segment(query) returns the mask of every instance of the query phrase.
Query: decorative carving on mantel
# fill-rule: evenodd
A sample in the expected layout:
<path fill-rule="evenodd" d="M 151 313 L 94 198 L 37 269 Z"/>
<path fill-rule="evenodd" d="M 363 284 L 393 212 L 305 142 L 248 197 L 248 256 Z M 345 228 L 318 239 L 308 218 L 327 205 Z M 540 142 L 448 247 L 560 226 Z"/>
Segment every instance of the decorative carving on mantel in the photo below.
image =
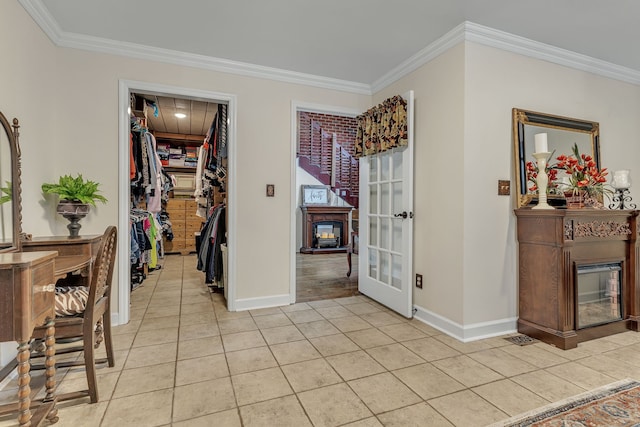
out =
<path fill-rule="evenodd" d="M 573 220 L 566 220 L 564 223 L 564 239 L 567 240 L 572 240 L 574 239 L 573 232 Z"/>
<path fill-rule="evenodd" d="M 574 237 L 596 237 L 603 238 L 619 236 L 624 236 L 632 234 L 632 232 L 628 223 L 621 223 L 614 221 L 592 221 L 590 222 L 578 222 L 573 228 Z M 566 226 L 568 222 L 565 225 L 565 237 L 567 234 Z"/>

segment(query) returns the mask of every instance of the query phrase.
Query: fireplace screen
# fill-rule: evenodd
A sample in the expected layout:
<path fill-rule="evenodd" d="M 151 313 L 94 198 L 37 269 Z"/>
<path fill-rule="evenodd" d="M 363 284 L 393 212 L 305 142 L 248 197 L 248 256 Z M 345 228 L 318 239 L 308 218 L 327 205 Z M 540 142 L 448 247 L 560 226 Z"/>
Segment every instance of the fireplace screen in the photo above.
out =
<path fill-rule="evenodd" d="M 577 307 L 577 329 L 603 324 L 622 319 L 621 285 L 622 275 L 622 263 L 611 263 L 609 264 L 585 265 L 578 266 L 577 273 L 576 299 Z"/>
<path fill-rule="evenodd" d="M 342 223 L 338 221 L 320 221 L 314 224 L 314 238 L 313 236 L 314 247 L 321 248 L 333 247 L 336 248 L 341 246 L 342 228 Z"/>

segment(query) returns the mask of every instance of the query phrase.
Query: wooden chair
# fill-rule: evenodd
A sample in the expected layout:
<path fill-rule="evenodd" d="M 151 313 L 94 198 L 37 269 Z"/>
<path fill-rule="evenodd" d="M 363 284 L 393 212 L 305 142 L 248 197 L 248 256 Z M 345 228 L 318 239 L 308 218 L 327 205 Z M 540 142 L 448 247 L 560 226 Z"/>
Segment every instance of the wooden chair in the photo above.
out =
<path fill-rule="evenodd" d="M 117 244 L 117 229 L 113 226 L 108 226 L 104 233 L 92 269 L 86 304 L 82 312 L 75 315 L 58 315 L 59 307 L 56 303 L 55 335 L 56 341 L 60 340 L 64 341 L 77 339 L 78 343 L 56 349 L 56 354 L 61 354 L 84 351 L 84 359 L 71 362 L 56 363 L 56 367 L 85 366 L 88 386 L 86 390 L 59 395 L 57 400 L 66 400 L 80 397 L 89 396 L 92 404 L 98 402 L 98 394 L 95 364 L 107 362 L 109 367 L 113 367 L 115 363 L 111 333 L 110 296 Z M 95 351 L 104 339 L 107 359 L 95 359 Z M 39 327 L 34 332 L 34 339 L 44 339 L 45 327 Z M 32 369 L 44 369 L 43 366 L 34 365 Z M 39 357 L 42 353 L 35 353 L 32 357 Z"/>
<path fill-rule="evenodd" d="M 352 254 L 359 254 L 359 235 L 357 231 L 351 232 L 351 240 L 349 245 L 347 249 L 347 260 L 348 266 L 347 277 L 350 277 L 352 270 Z"/>

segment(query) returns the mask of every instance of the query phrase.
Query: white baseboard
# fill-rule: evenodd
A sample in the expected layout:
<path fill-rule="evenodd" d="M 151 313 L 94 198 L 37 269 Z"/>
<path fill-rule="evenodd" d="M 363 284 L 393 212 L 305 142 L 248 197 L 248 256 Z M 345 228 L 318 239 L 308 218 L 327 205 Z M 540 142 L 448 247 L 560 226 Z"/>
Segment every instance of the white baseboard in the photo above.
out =
<path fill-rule="evenodd" d="M 261 297 L 242 299 L 237 299 L 235 302 L 235 310 L 240 311 L 251 310 L 265 308 L 283 306 L 290 305 L 290 294 L 283 294 L 281 295 L 277 295 L 265 297 Z"/>
<path fill-rule="evenodd" d="M 116 326 L 121 325 L 119 313 L 111 313 L 111 322 L 112 326 Z"/>
<path fill-rule="evenodd" d="M 467 325 L 461 325 L 446 318 L 414 304 L 415 311 L 414 318 L 425 323 L 462 342 L 469 342 L 492 337 L 504 335 L 517 332 L 517 317 L 498 320 Z"/>

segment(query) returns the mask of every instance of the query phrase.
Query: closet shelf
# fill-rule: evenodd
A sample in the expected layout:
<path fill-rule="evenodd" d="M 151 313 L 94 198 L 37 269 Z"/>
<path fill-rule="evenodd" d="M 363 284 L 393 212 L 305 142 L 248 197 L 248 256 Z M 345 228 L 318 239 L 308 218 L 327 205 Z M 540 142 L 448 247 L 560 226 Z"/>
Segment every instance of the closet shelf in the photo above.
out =
<path fill-rule="evenodd" d="M 197 146 L 202 145 L 205 136 L 201 135 L 181 134 L 170 133 L 164 132 L 157 132 L 157 131 L 153 133 L 155 137 L 158 142 L 165 141 L 170 143 L 173 145 L 180 145 Z"/>
<path fill-rule="evenodd" d="M 195 172 L 197 168 L 196 167 L 186 166 L 163 166 L 163 169 L 167 171 L 168 172 L 180 172 L 184 171 Z"/>

